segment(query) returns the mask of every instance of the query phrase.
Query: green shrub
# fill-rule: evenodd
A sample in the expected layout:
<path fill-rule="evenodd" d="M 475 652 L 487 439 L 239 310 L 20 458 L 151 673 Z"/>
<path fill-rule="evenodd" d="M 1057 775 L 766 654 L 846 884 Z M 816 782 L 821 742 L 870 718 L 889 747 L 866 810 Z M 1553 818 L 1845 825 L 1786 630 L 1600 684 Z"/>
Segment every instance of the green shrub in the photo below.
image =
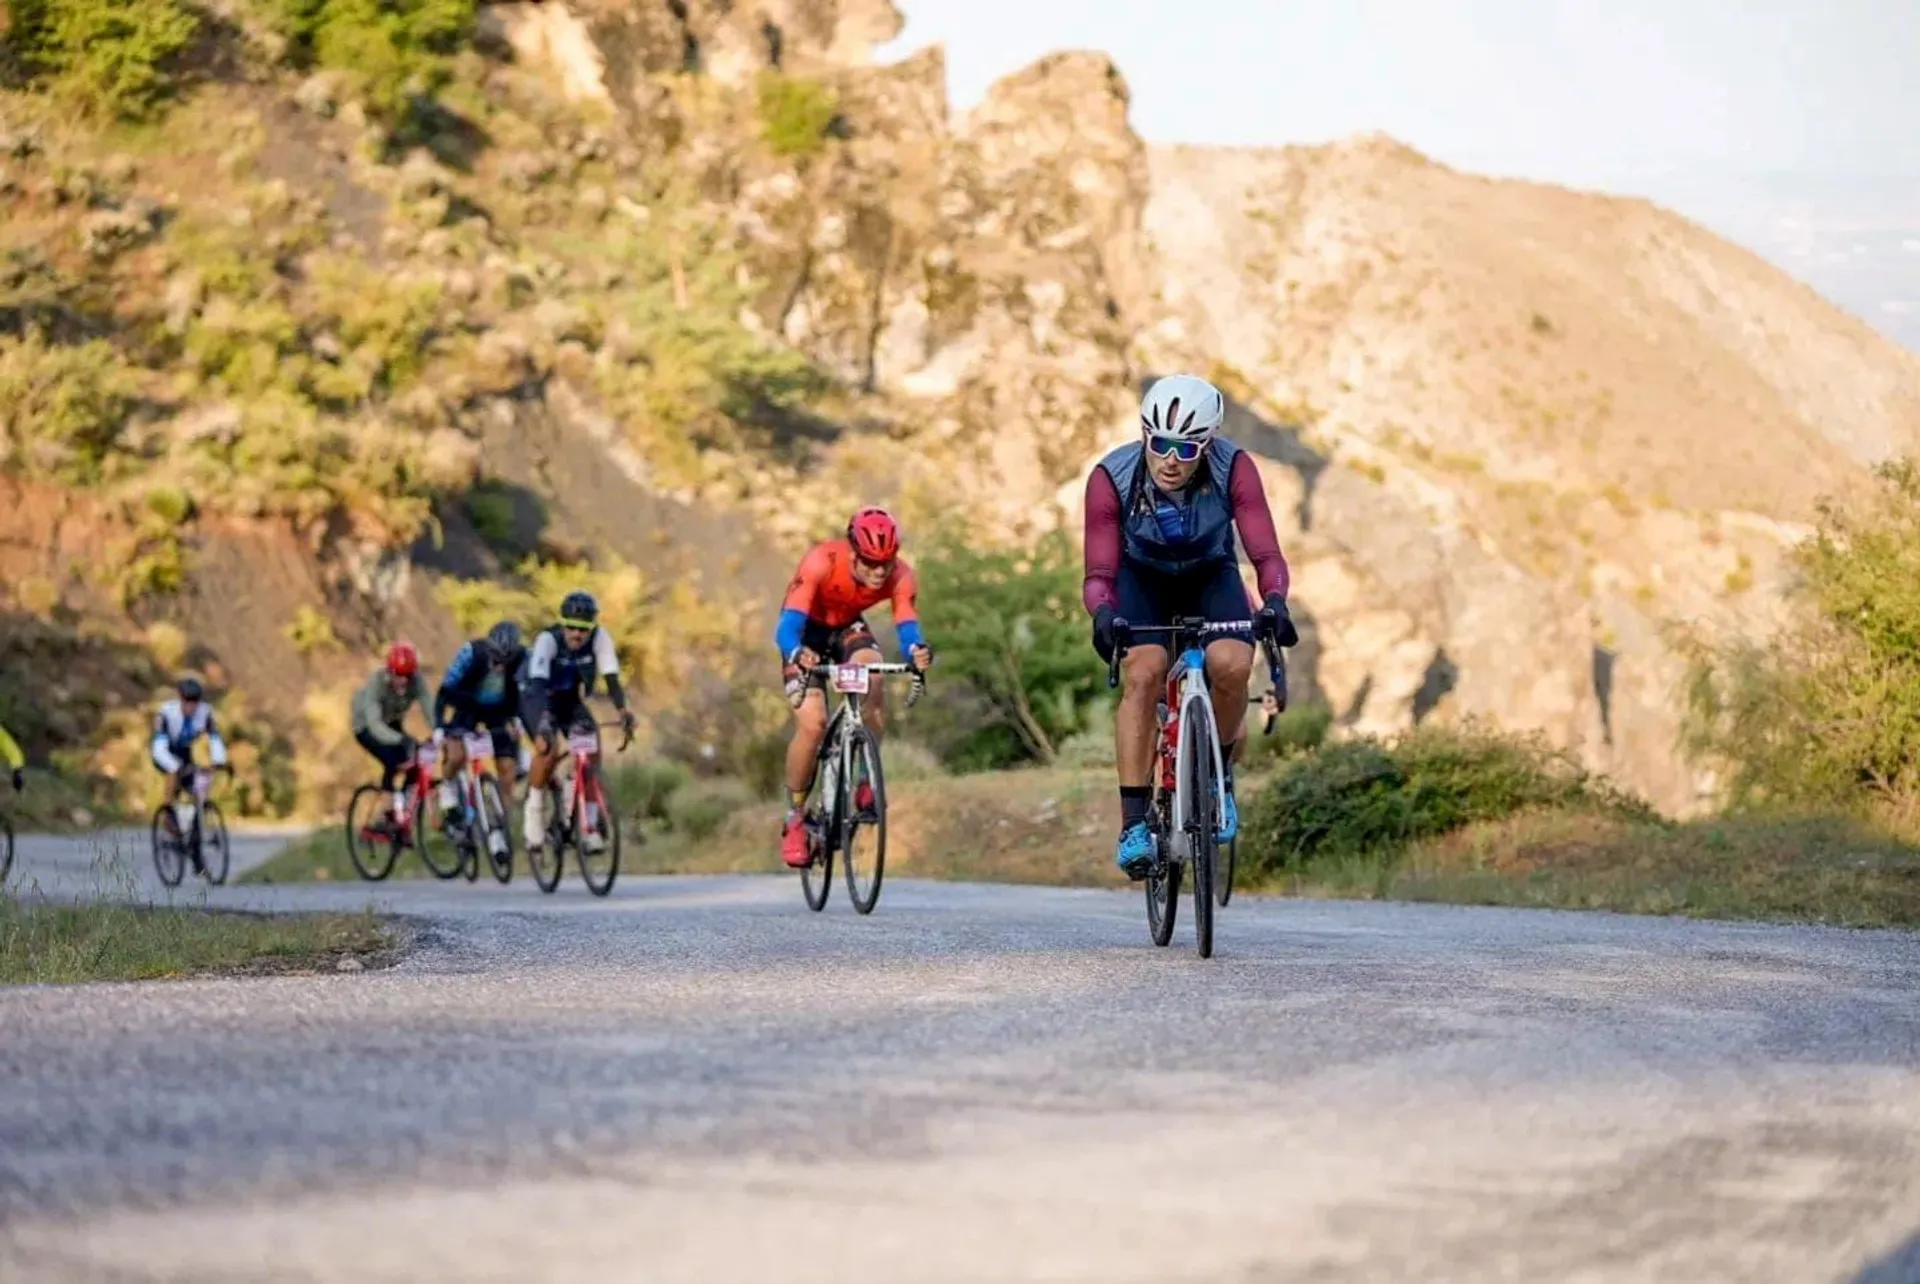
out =
<path fill-rule="evenodd" d="M 498 483 L 484 481 L 470 490 L 462 499 L 462 505 L 468 519 L 481 539 L 493 550 L 500 553 L 512 552 L 516 530 L 516 512 L 512 496 Z"/>
<path fill-rule="evenodd" d="M 176 88 L 177 58 L 198 33 L 200 21 L 195 11 L 173 0 L 10 0 L 11 26 L 5 38 L 16 59 L 56 94 L 87 115 L 135 120 L 151 118 Z"/>
<path fill-rule="evenodd" d="M 117 453 L 136 392 L 133 374 L 107 342 L 95 341 L 76 346 L 49 345 L 34 334 L 21 341 L 0 340 L 0 430 L 5 436 L 4 463 L 30 474 L 48 476 L 76 485 L 98 484 L 118 471 Z"/>
<path fill-rule="evenodd" d="M 1410 842 L 1447 833 L 1464 826 L 1542 808 L 1589 808 L 1652 822 L 1658 818 L 1647 806 L 1594 779 L 1569 758 L 1537 737 L 1518 738 L 1468 726 L 1463 729 L 1421 728 L 1389 743 L 1370 738 L 1328 743 L 1283 765 L 1245 809 L 1240 851 L 1253 869 L 1270 875 L 1330 858 L 1398 855 Z"/>
<path fill-rule="evenodd" d="M 1920 469 L 1909 459 L 1881 466 L 1878 494 L 1851 510 L 1830 502 L 1821 506 L 1814 537 L 1794 551 L 1801 578 L 1793 623 L 1771 642 L 1711 646 L 1693 642 L 1687 696 L 1686 747 L 1694 757 L 1723 770 L 1731 803 L 1889 808 L 1911 821 L 1920 803 Z"/>
<path fill-rule="evenodd" d="M 688 787 L 692 779 L 690 771 L 681 764 L 668 760 L 652 760 L 637 762 L 622 762 L 612 768 L 608 776 L 608 786 L 623 812 L 638 817 L 644 821 L 663 822 L 668 820 L 675 796 Z"/>
<path fill-rule="evenodd" d="M 802 160 L 816 156 L 823 148 L 839 112 L 839 97 L 832 87 L 816 79 L 768 71 L 759 77 L 756 87 L 757 105 L 762 137 L 776 156 Z"/>
<path fill-rule="evenodd" d="M 444 86 L 450 75 L 450 57 L 471 42 L 477 14 L 478 0 L 262 0 L 270 21 L 288 38 L 292 59 L 300 65 L 319 65 L 345 72 L 375 111 L 392 123 L 404 116 L 416 100 L 427 98 Z"/>
<path fill-rule="evenodd" d="M 339 647 L 339 640 L 329 617 L 323 612 L 308 604 L 304 604 L 297 608 L 293 619 L 286 627 L 286 635 L 302 656 Z"/>
<path fill-rule="evenodd" d="M 1333 712 L 1324 705 L 1295 705 L 1280 714 L 1270 735 L 1264 732 L 1265 714 L 1256 700 L 1250 705 L 1248 713 L 1248 738 L 1242 761 L 1247 768 L 1260 768 L 1316 750 L 1324 743 L 1332 727 Z"/>
<path fill-rule="evenodd" d="M 667 804 L 667 824 L 674 832 L 694 841 L 703 841 L 712 837 L 730 817 L 753 802 L 751 792 L 743 782 L 726 777 L 694 783 L 671 794 Z"/>

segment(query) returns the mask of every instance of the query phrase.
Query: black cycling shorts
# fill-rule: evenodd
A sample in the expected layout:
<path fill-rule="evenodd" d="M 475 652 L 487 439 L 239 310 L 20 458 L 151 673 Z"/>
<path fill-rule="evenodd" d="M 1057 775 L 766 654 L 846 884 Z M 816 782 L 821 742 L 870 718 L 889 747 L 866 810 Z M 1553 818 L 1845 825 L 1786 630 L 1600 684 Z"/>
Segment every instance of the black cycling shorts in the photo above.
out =
<path fill-rule="evenodd" d="M 1222 562 L 1217 569 L 1200 571 L 1180 576 L 1167 576 L 1129 563 L 1123 557 L 1116 581 L 1115 616 L 1133 626 L 1168 626 L 1176 617 L 1197 617 L 1216 624 L 1251 623 L 1253 612 L 1237 562 Z M 1165 640 L 1155 639 L 1146 644 L 1163 645 Z"/>
<path fill-rule="evenodd" d="M 848 663 L 854 654 L 867 650 L 879 651 L 879 643 L 863 618 L 836 630 L 809 618 L 803 630 L 802 645 L 820 656 L 824 664 L 835 665 Z M 808 678 L 808 684 L 825 689 L 829 677 L 822 671 L 815 670 Z"/>
<path fill-rule="evenodd" d="M 584 697 L 576 689 L 560 692 L 549 692 L 546 708 L 554 726 L 562 737 L 577 731 L 584 733 L 596 730 L 596 717 Z M 532 708 L 532 700 L 523 701 L 521 722 L 530 729 L 538 729 L 538 716 Z"/>
<path fill-rule="evenodd" d="M 517 746 L 510 725 L 513 716 L 505 706 L 493 709 L 462 702 L 450 706 L 444 728 L 448 736 L 465 736 L 483 726 L 487 728 L 495 759 L 517 758 Z"/>
<path fill-rule="evenodd" d="M 398 744 L 386 744 L 374 739 L 367 731 L 359 731 L 355 737 L 360 746 L 380 762 L 383 769 L 382 788 L 392 789 L 396 775 L 414 754 L 415 744 L 411 737 L 403 735 Z"/>

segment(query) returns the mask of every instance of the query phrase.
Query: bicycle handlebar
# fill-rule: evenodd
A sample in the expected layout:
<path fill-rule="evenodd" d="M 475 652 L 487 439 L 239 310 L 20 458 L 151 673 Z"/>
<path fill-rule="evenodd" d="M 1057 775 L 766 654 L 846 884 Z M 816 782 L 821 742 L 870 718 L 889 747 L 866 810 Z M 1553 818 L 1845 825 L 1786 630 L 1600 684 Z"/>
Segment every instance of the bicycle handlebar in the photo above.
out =
<path fill-rule="evenodd" d="M 809 676 L 829 674 L 841 668 L 859 668 L 870 674 L 913 674 L 913 681 L 907 697 L 908 708 L 915 706 L 924 693 L 927 683 L 926 671 L 908 663 L 898 662 L 877 662 L 858 665 L 838 665 L 823 661 L 803 671 Z"/>
<path fill-rule="evenodd" d="M 1279 693 L 1279 705 L 1284 711 L 1286 699 L 1286 671 L 1283 653 L 1272 636 L 1262 635 L 1253 621 L 1214 622 L 1194 617 L 1181 617 L 1167 625 L 1133 626 L 1118 618 L 1113 623 L 1114 645 L 1109 663 L 1108 684 L 1110 689 L 1118 688 L 1121 663 L 1133 640 L 1142 636 L 1195 637 L 1254 635 L 1267 657 L 1271 687 Z M 1262 734 L 1272 733 L 1278 715 L 1269 714 Z"/>

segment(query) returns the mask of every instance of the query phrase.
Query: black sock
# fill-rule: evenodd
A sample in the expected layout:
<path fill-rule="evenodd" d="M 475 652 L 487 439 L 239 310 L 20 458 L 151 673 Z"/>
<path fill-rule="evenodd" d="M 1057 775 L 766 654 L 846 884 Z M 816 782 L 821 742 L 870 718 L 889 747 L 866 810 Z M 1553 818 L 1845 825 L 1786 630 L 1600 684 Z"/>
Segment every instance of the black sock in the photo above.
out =
<path fill-rule="evenodd" d="M 1151 797 L 1151 786 L 1120 786 L 1120 795 L 1123 831 L 1147 819 Z"/>

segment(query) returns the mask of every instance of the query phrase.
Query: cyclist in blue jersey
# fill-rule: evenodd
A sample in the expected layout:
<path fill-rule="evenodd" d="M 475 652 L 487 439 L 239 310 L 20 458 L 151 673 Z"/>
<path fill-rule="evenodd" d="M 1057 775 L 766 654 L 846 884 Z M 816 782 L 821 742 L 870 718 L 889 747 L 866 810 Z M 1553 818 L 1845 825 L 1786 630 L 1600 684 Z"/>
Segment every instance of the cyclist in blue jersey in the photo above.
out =
<path fill-rule="evenodd" d="M 488 732 L 500 780 L 510 789 L 518 776 L 517 745 L 511 725 L 521 709 L 520 670 L 527 655 L 522 632 L 515 622 L 502 620 L 485 637 L 466 642 L 448 664 L 435 698 L 435 722 L 444 739 L 444 763 L 440 788 L 443 813 L 452 816 L 459 808 L 457 777 L 466 760 L 466 737 L 484 727 Z"/>

